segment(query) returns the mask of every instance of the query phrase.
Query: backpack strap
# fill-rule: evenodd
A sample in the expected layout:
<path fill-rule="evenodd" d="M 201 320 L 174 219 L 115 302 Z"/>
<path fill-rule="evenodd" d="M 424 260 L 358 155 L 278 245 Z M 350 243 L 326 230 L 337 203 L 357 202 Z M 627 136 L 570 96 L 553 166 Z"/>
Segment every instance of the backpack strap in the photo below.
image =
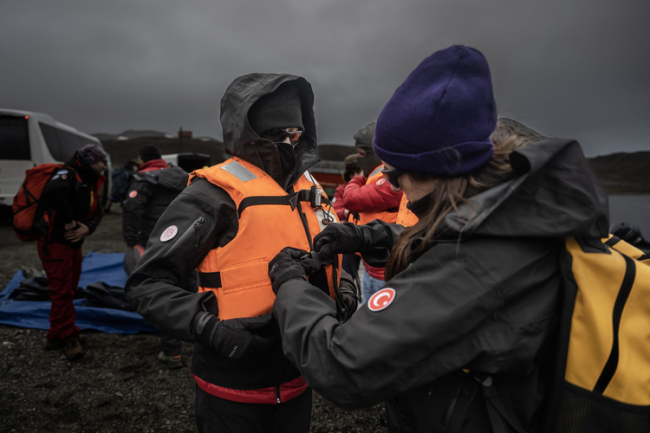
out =
<path fill-rule="evenodd" d="M 643 251 L 613 235 L 611 235 L 608 239 L 604 241 L 604 244 L 617 251 L 624 255 L 631 257 L 633 259 L 640 261 L 646 260 L 649 256 L 643 252 Z"/>
<path fill-rule="evenodd" d="M 485 399 L 488 414 L 494 433 L 509 433 L 513 430 L 518 433 L 527 433 L 510 407 L 506 405 L 500 397 L 495 387 L 493 386 L 494 382 L 492 376 L 482 374 L 472 373 L 475 379 L 480 383 L 482 392 Z"/>

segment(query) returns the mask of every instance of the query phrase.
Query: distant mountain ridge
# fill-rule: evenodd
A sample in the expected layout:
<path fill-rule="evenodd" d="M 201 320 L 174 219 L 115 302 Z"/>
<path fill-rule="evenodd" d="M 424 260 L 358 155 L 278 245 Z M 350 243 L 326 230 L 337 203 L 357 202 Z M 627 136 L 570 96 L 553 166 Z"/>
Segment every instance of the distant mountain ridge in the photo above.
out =
<path fill-rule="evenodd" d="M 141 137 L 131 138 L 127 140 L 117 139 L 100 140 L 111 157 L 113 168 L 119 167 L 125 164 L 128 160 L 137 158 L 139 150 L 145 146 L 150 145 L 154 145 L 160 150 L 161 154 L 172 154 L 184 152 L 201 153 L 211 155 L 211 164 L 217 164 L 225 160 L 224 146 L 222 142 L 214 139 L 204 138 L 200 139 L 192 138 L 193 139 L 184 138 L 181 142 L 178 138 L 156 137 Z"/>
<path fill-rule="evenodd" d="M 650 192 L 650 150 L 630 153 L 623 152 L 589 158 L 587 158 L 588 163 L 608 192 L 613 193 L 646 193 Z"/>
<path fill-rule="evenodd" d="M 157 138 L 162 137 L 171 138 L 175 137 L 175 135 L 153 130 L 127 130 L 119 134 L 99 133 L 90 134 L 97 138 L 101 141 L 116 140 L 120 137 L 124 137 L 129 139 L 138 138 Z"/>

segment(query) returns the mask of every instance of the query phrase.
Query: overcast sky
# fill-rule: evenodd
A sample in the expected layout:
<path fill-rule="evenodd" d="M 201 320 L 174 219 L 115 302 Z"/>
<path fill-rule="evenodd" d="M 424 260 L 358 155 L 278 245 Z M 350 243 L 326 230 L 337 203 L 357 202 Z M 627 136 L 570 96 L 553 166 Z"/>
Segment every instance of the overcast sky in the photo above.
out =
<path fill-rule="evenodd" d="M 285 72 L 303 76 L 314 86 L 319 143 L 353 144 L 352 134 L 377 116 L 388 99 L 418 63 L 433 52 L 453 44 L 464 44 L 482 50 L 491 66 L 495 94 L 500 115 L 515 118 L 551 136 L 578 138 L 588 156 L 650 149 L 650 0 L 136 0 L 0 0 L 0 107 L 43 112 L 82 131 L 117 133 L 127 129 L 153 129 L 173 133 L 181 126 L 199 136 L 208 135 L 222 139 L 218 118 L 220 97 L 235 77 L 252 72 Z"/>

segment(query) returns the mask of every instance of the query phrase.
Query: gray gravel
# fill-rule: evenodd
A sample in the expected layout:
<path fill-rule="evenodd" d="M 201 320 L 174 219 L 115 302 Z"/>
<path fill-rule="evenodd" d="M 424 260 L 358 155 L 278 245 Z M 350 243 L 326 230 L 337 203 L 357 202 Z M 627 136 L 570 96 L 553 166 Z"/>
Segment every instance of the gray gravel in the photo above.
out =
<path fill-rule="evenodd" d="M 191 361 L 193 345 L 185 342 L 182 355 L 185 367 L 171 372 L 156 360 L 159 349 L 158 336 L 145 334 L 131 335 L 86 332 L 89 338 L 85 346 L 86 356 L 79 361 L 69 363 L 60 351 L 45 351 L 46 331 L 22 329 L 0 325 L 0 432 L 165 432 L 197 432 L 194 417 L 194 384 L 188 366 Z M 341 410 L 315 393 L 312 414 L 312 432 L 387 432 L 378 422 L 380 406 L 354 411 Z M 15 272 L 22 266 L 41 268 L 34 243 L 23 243 L 17 240 L 9 227 L 3 226 L 0 230 L 0 288 L 4 288 Z M 95 234 L 84 244 L 84 251 L 101 250 L 108 252 L 122 252 L 126 251 L 121 234 L 121 213 L 113 211 L 107 215 Z"/>

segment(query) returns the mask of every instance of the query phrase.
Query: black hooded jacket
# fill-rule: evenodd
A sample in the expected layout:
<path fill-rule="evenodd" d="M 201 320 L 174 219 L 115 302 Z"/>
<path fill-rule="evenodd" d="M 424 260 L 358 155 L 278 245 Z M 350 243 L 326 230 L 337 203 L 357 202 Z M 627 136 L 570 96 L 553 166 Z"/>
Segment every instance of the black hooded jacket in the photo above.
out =
<path fill-rule="evenodd" d="M 492 432 L 484 393 L 496 392 L 526 432 L 538 431 L 553 360 L 562 284 L 559 257 L 564 237 L 604 238 L 609 232 L 607 195 L 589 168 L 578 143 L 564 140 L 550 140 L 525 146 L 511 155 L 511 162 L 517 175 L 512 179 L 472 198 L 473 206 L 464 206 L 446 216 L 440 229 L 445 235 L 384 286 L 395 290 L 394 299 L 383 310 L 373 311 L 365 304 L 344 325 L 336 322 L 334 304 L 306 282 L 292 280 L 283 285 L 272 308 L 281 330 L 285 353 L 299 369 L 308 384 L 329 400 L 345 408 L 358 408 L 388 400 L 390 432 Z M 374 221 L 373 227 L 390 241 L 399 231 L 397 226 Z M 478 379 L 492 386 L 481 388 Z"/>
<path fill-rule="evenodd" d="M 127 299 L 148 322 L 171 337 L 187 341 L 200 341 L 192 323 L 194 316 L 203 310 L 216 314 L 219 308 L 213 292 L 192 293 L 182 289 L 186 280 L 211 249 L 228 244 L 238 233 L 238 219 L 234 202 L 225 191 L 204 179 L 196 178 L 170 205 L 154 227 L 146 251 L 126 286 Z M 276 74 L 250 74 L 235 80 L 226 91 L 221 102 L 221 120 L 226 150 L 229 154 L 238 156 L 261 168 L 287 189 L 310 167 L 319 161 L 316 155 L 316 135 L 313 111 L 313 94 L 309 82 L 297 76 Z M 207 347 L 200 344 L 195 345 L 192 367 L 193 374 L 210 383 L 233 389 L 254 389 L 270 387 L 297 378 L 300 374 L 283 355 L 277 325 L 265 332 L 277 335 L 277 344 L 264 354 L 235 362 Z M 254 132 L 248 121 L 247 113 L 255 101 L 278 88 L 281 84 L 294 80 L 300 87 L 303 125 L 306 129 L 293 153 L 289 145 L 278 145 L 263 139 Z M 162 232 L 172 224 L 178 228 L 178 235 L 166 243 L 159 240 Z M 283 163 L 285 167 L 295 167 L 291 172 L 282 172 Z"/>
<path fill-rule="evenodd" d="M 99 191 L 105 178 L 99 175 L 89 166 L 72 159 L 64 164 L 61 169 L 57 170 L 45 187 L 41 196 L 42 209 L 48 214 L 49 224 L 42 219 L 36 223 L 41 229 L 49 243 L 63 243 L 76 249 L 81 248 L 84 240 L 74 243 L 66 240 L 64 236 L 66 231 L 64 225 L 77 221 L 89 227 L 91 235 L 99 224 L 103 216 L 103 209 L 99 201 Z"/>
<path fill-rule="evenodd" d="M 123 204 L 123 234 L 126 244 L 131 247 L 137 244 L 145 247 L 151 233 L 156 223 L 168 206 L 187 185 L 188 175 L 180 166 L 132 174 L 127 190 L 127 194 Z"/>

